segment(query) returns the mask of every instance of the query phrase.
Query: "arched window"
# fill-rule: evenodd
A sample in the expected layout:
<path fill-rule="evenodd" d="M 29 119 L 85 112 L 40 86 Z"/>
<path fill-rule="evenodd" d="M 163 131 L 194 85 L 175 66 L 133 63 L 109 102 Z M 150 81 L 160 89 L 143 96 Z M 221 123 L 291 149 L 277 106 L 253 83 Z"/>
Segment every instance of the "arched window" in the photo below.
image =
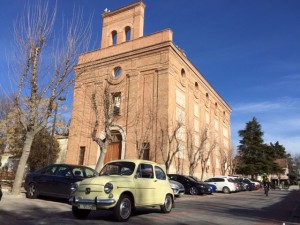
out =
<path fill-rule="evenodd" d="M 185 70 L 183 69 L 181 69 L 181 74 L 182 78 L 185 78 L 186 74 L 185 75 Z"/>
<path fill-rule="evenodd" d="M 121 76 L 122 72 L 122 68 L 118 66 L 119 67 L 115 67 L 113 73 L 114 71 L 114 77 L 117 78 L 120 76 Z"/>
<path fill-rule="evenodd" d="M 131 29 L 128 25 L 126 28 L 125 26 L 125 33 L 126 41 L 130 41 L 131 39 Z"/>
<path fill-rule="evenodd" d="M 116 45 L 117 43 L 117 31 L 113 30 L 115 31 L 112 31 L 111 35 L 112 33 L 112 45 Z"/>

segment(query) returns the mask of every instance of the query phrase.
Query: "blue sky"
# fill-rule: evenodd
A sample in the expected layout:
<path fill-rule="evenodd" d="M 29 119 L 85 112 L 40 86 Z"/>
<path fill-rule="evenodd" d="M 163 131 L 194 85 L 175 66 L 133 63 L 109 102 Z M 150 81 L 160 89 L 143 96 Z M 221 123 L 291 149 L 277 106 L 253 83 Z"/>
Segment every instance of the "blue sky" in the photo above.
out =
<path fill-rule="evenodd" d="M 185 51 L 187 56 L 222 97 L 231 107 L 233 111 L 231 115 L 231 130 L 233 147 L 237 146 L 239 141 L 238 130 L 244 129 L 246 123 L 256 117 L 262 128 L 265 143 L 277 142 L 284 145 L 288 153 L 300 153 L 300 0 L 143 0 L 146 5 L 144 35 L 150 34 L 168 28 L 172 30 L 175 44 Z M 0 93 L 6 93 L 13 89 L 10 51 L 13 38 L 12 32 L 13 22 L 24 7 L 25 0 L 1 0 L 0 16 Z M 72 15 L 72 10 L 74 5 L 82 7 L 87 18 L 93 13 L 93 35 L 90 50 L 100 48 L 100 43 L 102 20 L 101 14 L 105 8 L 113 10 L 134 2 L 136 0 L 58 0 L 58 11 L 59 15 L 63 14 L 67 17 Z M 72 92 L 68 97 L 70 104 Z"/>

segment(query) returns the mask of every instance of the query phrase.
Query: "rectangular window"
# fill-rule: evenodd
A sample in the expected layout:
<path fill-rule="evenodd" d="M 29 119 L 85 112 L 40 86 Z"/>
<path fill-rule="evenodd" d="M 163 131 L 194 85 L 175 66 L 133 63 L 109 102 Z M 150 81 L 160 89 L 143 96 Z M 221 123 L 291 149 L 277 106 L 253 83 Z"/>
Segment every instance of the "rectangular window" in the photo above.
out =
<path fill-rule="evenodd" d="M 218 131 L 219 129 L 219 123 L 217 119 L 215 119 L 215 125 L 214 123 L 215 127 L 215 130 Z"/>
<path fill-rule="evenodd" d="M 208 125 L 210 122 L 210 116 L 208 111 L 206 111 L 205 116 L 205 120 Z"/>
<path fill-rule="evenodd" d="M 223 126 L 223 136 L 227 138 L 228 138 L 228 131 L 227 127 Z"/>
<path fill-rule="evenodd" d="M 184 124 L 185 124 L 185 112 L 181 109 L 178 107 L 176 107 L 176 121 L 180 122 Z"/>
<path fill-rule="evenodd" d="M 115 92 L 117 93 L 113 93 L 112 96 L 113 114 L 116 115 L 120 115 L 121 98 L 121 92 Z"/>
<path fill-rule="evenodd" d="M 176 103 L 184 108 L 185 108 L 185 96 L 183 92 L 182 92 L 178 89 L 176 89 Z"/>
<path fill-rule="evenodd" d="M 150 145 L 147 141 L 147 143 L 143 143 L 142 147 L 143 149 L 143 159 L 146 160 L 150 160 Z"/>
<path fill-rule="evenodd" d="M 223 142 L 225 148 L 228 149 L 229 149 L 229 144 L 227 139 L 224 139 Z"/>
<path fill-rule="evenodd" d="M 197 117 L 199 117 L 199 106 L 197 102 L 194 102 L 194 115 Z"/>
<path fill-rule="evenodd" d="M 194 120 L 194 130 L 197 132 L 199 132 L 200 124 L 198 120 Z"/>
<path fill-rule="evenodd" d="M 82 146 L 80 148 L 79 156 L 79 160 L 78 164 L 81 165 L 83 165 L 84 161 L 85 152 L 85 148 L 86 147 Z"/>

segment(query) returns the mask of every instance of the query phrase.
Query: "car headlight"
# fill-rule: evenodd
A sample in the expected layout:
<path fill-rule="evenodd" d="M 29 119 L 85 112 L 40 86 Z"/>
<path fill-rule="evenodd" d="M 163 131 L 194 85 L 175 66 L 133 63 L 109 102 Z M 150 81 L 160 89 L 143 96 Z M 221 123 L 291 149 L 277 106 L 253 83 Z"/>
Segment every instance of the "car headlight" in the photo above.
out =
<path fill-rule="evenodd" d="M 76 183 L 72 183 L 70 189 L 71 189 L 71 193 L 77 192 L 75 191 L 77 190 L 79 185 Z"/>
<path fill-rule="evenodd" d="M 111 183 L 106 183 L 104 187 L 104 191 L 107 195 L 108 194 L 113 190 L 113 184 Z"/>

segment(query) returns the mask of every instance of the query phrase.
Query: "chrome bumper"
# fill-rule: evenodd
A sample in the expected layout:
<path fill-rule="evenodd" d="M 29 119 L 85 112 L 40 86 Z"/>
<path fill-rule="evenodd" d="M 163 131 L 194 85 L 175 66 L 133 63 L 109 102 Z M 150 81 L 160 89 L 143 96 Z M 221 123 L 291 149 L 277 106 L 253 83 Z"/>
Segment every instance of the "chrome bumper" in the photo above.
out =
<path fill-rule="evenodd" d="M 69 203 L 80 204 L 93 204 L 97 206 L 97 205 L 102 206 L 108 206 L 113 204 L 117 202 L 113 199 L 98 199 L 96 196 L 96 198 L 91 200 L 87 199 L 83 199 L 77 198 L 74 196 L 69 199 Z"/>

